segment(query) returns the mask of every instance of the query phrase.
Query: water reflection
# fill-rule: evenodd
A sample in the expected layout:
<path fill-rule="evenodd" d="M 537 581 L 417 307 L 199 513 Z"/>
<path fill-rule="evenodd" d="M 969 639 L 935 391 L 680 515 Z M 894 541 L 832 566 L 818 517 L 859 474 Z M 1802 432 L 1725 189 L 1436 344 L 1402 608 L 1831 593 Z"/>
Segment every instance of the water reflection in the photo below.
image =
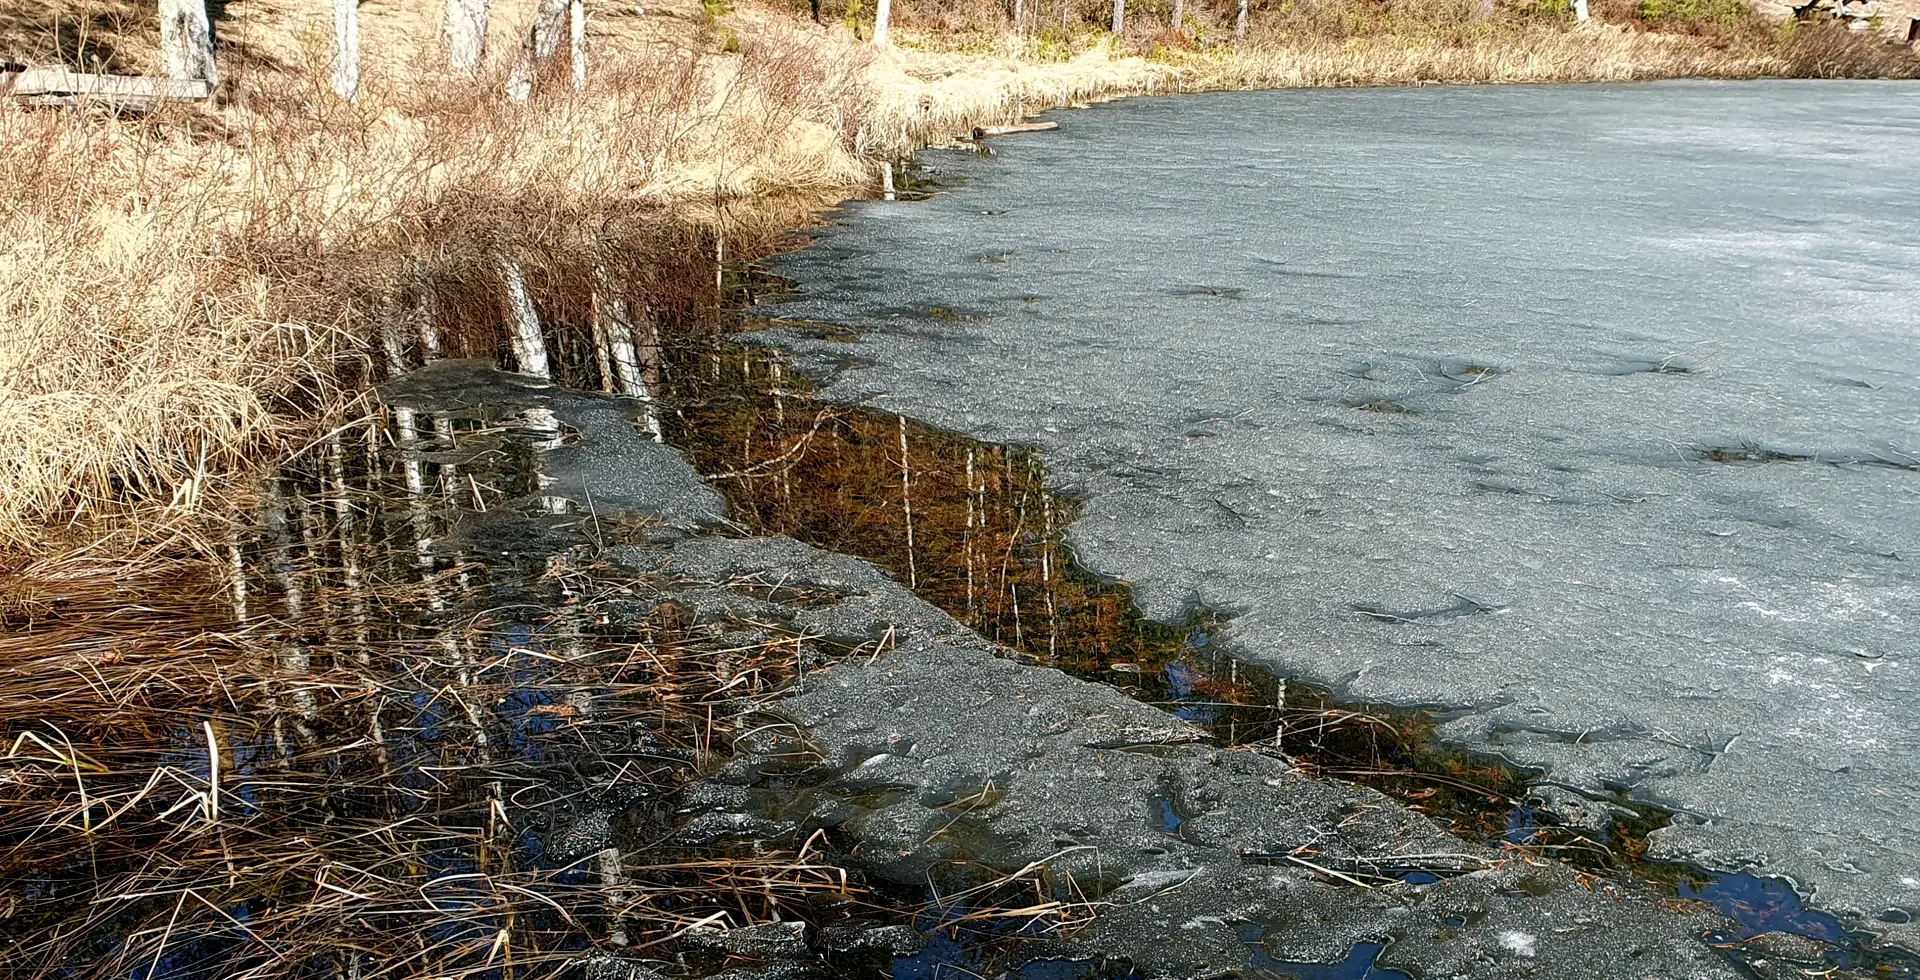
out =
<path fill-rule="evenodd" d="M 817 400 L 808 384 L 766 349 L 721 343 L 668 354 L 666 435 L 728 498 L 733 519 L 760 534 L 781 534 L 873 562 L 982 635 L 1074 675 L 1106 683 L 1206 728 L 1218 743 L 1275 753 L 1311 771 L 1372 784 L 1480 839 L 1496 839 L 1525 782 L 1522 774 L 1491 759 L 1441 751 L 1430 742 L 1434 719 L 1427 712 L 1337 704 L 1330 691 L 1289 683 L 1219 652 L 1209 642 L 1219 618 L 1209 614 L 1177 627 L 1144 618 L 1127 583 L 1102 580 L 1075 566 L 1063 540 L 1079 503 L 1048 488 L 1041 459 L 1027 448 L 986 444 L 888 413 Z M 1462 611 L 1486 609 L 1462 598 Z"/>
<path fill-rule="evenodd" d="M 137 578 L 82 568 L 50 584 L 28 615 L 11 614 L 0 648 L 0 702 L 4 702 L 0 860 L 7 924 L 0 964 L 15 976 L 190 978 L 296 973 L 318 977 L 542 975 L 596 949 L 659 956 L 687 926 L 740 926 L 852 895 L 838 869 L 786 853 L 660 846 L 677 789 L 721 756 L 755 703 L 783 683 L 797 657 L 794 638 L 689 616 L 672 602 L 674 587 L 597 564 L 577 533 L 572 547 L 546 547 L 566 518 L 544 493 L 543 459 L 570 435 L 551 411 L 425 413 L 398 409 L 330 436 L 263 486 L 258 522 L 234 534 L 224 566 L 191 565 Z M 476 551 L 473 540 L 522 540 L 527 549 Z"/>

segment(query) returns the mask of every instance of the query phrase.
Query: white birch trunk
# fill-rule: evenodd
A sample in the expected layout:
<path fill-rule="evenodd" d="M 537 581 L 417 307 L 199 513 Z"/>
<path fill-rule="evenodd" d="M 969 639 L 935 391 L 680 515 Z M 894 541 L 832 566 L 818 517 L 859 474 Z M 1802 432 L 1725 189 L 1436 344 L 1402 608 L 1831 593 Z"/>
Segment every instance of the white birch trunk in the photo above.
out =
<path fill-rule="evenodd" d="M 390 298 L 381 304 L 381 316 L 376 328 L 380 334 L 389 379 L 396 379 L 405 373 L 408 367 L 405 347 L 407 339 L 402 335 L 407 322 L 401 314 L 398 298 Z"/>
<path fill-rule="evenodd" d="M 164 73 L 170 78 L 185 79 L 203 79 L 218 85 L 218 71 L 213 52 L 211 26 L 205 0 L 159 0 L 162 57 Z"/>
<path fill-rule="evenodd" d="M 596 314 L 596 331 L 604 336 L 611 363 L 613 390 L 622 395 L 642 401 L 642 429 L 657 442 L 664 439 L 648 376 L 641 353 L 628 300 L 620 293 L 606 268 L 602 266 L 595 269 L 596 287 L 594 302 Z M 656 343 L 650 345 L 654 356 L 658 355 Z"/>
<path fill-rule="evenodd" d="M 263 509 L 264 524 L 271 537 L 273 552 L 266 564 L 281 593 L 286 615 L 285 622 L 293 629 L 300 629 L 303 610 L 303 578 L 292 573 L 291 549 L 293 544 L 289 527 L 292 517 L 288 503 L 276 479 L 265 482 L 266 505 Z M 278 685 L 267 686 L 269 710 L 272 716 L 273 739 L 282 764 L 290 763 L 294 748 L 286 736 L 286 714 L 282 711 Z M 283 643 L 275 655 L 276 661 L 287 670 L 289 677 L 305 677 L 298 661 L 300 648 L 296 642 Z M 306 686 L 297 683 L 291 685 L 295 700 Z"/>
<path fill-rule="evenodd" d="M 534 19 L 520 56 L 506 83 L 506 93 L 513 101 L 525 101 L 531 96 L 535 81 L 542 67 L 557 51 L 566 28 L 571 0 L 539 0 Z"/>
<path fill-rule="evenodd" d="M 1249 0 L 1239 0 L 1234 32 L 1235 38 L 1244 38 L 1247 29 L 1249 10 Z"/>
<path fill-rule="evenodd" d="M 984 514 L 979 513 L 975 493 L 975 461 L 974 450 L 968 449 L 966 458 L 965 475 L 967 494 L 967 515 L 963 541 L 963 548 L 966 561 L 967 621 L 977 626 L 974 564 L 974 538 L 976 527 L 984 526 Z"/>
<path fill-rule="evenodd" d="M 334 24 L 334 36 L 331 86 L 336 95 L 350 103 L 356 102 L 359 88 L 359 57 L 360 51 L 358 9 L 358 0 L 333 0 Z"/>
<path fill-rule="evenodd" d="M 663 389 L 663 355 L 658 322 L 652 314 L 643 307 L 640 317 L 633 325 L 638 335 L 635 339 L 644 400 L 643 405 L 647 431 L 657 443 L 665 441 L 654 393 Z"/>
<path fill-rule="evenodd" d="M 458 446 L 458 438 L 450 416 L 444 413 L 436 413 L 433 417 L 432 429 L 434 441 L 439 449 L 452 450 Z M 437 463 L 438 482 L 441 488 L 450 492 L 458 475 L 457 464 L 450 462 Z"/>
<path fill-rule="evenodd" d="M 1589 15 L 1588 0 L 1575 0 L 1574 9 L 1577 23 L 1584 23 L 1588 21 Z"/>
<path fill-rule="evenodd" d="M 896 190 L 894 176 L 894 168 L 892 162 L 887 162 L 883 164 L 882 178 L 882 185 L 883 199 L 887 201 L 894 201 L 896 197 Z"/>
<path fill-rule="evenodd" d="M 611 847 L 596 853 L 594 863 L 604 888 L 609 922 L 608 942 L 617 947 L 627 947 L 631 941 L 624 922 L 620 917 L 619 911 L 626 903 L 628 892 L 622 886 L 626 882 L 620 850 Z"/>
<path fill-rule="evenodd" d="M 1124 34 L 1126 6 L 1125 0 L 1114 0 L 1111 24 L 1111 32 L 1116 35 Z"/>
<path fill-rule="evenodd" d="M 596 268 L 597 288 L 595 306 L 600 326 L 606 338 L 610 355 L 613 390 L 629 397 L 647 397 L 648 393 L 641 371 L 628 302 L 615 289 L 610 275 L 604 267 Z"/>
<path fill-rule="evenodd" d="M 524 271 L 518 263 L 503 255 L 497 258 L 504 280 L 507 294 L 507 324 L 510 342 L 517 369 L 520 373 L 546 379 L 552 376 L 537 314 L 526 285 Z"/>
<path fill-rule="evenodd" d="M 405 485 L 408 493 L 408 521 L 414 533 L 414 566 L 421 571 L 423 582 L 430 576 L 433 568 L 433 527 L 426 500 L 428 489 L 425 479 L 425 465 L 419 451 L 419 414 L 411 408 L 395 406 L 393 417 L 396 440 L 399 447 Z"/>
<path fill-rule="evenodd" d="M 412 276 L 412 301 L 411 316 L 421 347 L 424 361 L 442 357 L 442 346 L 435 319 L 434 298 L 431 286 L 417 271 Z"/>
<path fill-rule="evenodd" d="M 489 15 L 489 0 L 446 0 L 442 28 L 442 36 L 450 66 L 457 71 L 471 75 L 478 70 L 484 57 Z"/>
<path fill-rule="evenodd" d="M 416 449 L 418 438 L 418 413 L 410 407 L 395 405 L 392 410 L 392 427 L 395 441 L 399 448 L 404 481 L 409 497 L 416 500 L 425 496 L 426 490 L 423 467 Z"/>
<path fill-rule="evenodd" d="M 891 6 L 891 0 L 878 0 L 873 38 L 873 43 L 880 47 L 887 47 L 890 43 L 889 35 Z"/>
<path fill-rule="evenodd" d="M 591 302 L 594 312 L 591 334 L 594 351 L 596 369 L 601 392 L 611 394 L 616 391 L 616 382 L 611 354 L 612 347 L 606 324 L 608 318 L 601 313 L 603 294 L 596 288 L 591 297 Z"/>
<path fill-rule="evenodd" d="M 1177 32 L 1182 29 L 1184 18 L 1184 0 L 1175 0 L 1173 11 L 1171 28 Z"/>
<path fill-rule="evenodd" d="M 236 531 L 235 536 L 230 536 L 227 545 L 228 570 L 231 589 L 231 604 L 236 623 L 243 623 L 250 619 L 248 605 L 248 588 L 244 558 L 240 549 Z"/>
<path fill-rule="evenodd" d="M 542 492 L 557 482 L 556 478 L 547 474 L 544 469 L 550 452 L 565 444 L 557 414 L 547 408 L 529 408 L 522 414 L 531 454 L 530 468 L 532 472 L 534 488 L 537 492 L 532 504 L 546 514 L 564 515 L 574 512 L 575 502 L 564 496 Z"/>
<path fill-rule="evenodd" d="M 1023 23 L 1024 7 L 1024 0 L 1013 0 L 1012 13 L 1012 20 L 1015 27 L 1019 27 Z"/>
<path fill-rule="evenodd" d="M 309 597 L 300 577 L 293 570 L 283 551 L 282 561 L 276 562 L 290 633 L 304 629 Z M 288 515 L 291 522 L 299 523 L 301 543 L 307 555 L 319 554 L 314 527 L 317 520 L 317 509 L 309 498 L 295 494 Z M 311 674 L 311 652 L 295 639 L 281 644 L 278 659 L 287 676 L 303 678 Z M 312 687 L 297 683 L 290 695 L 300 719 L 312 720 L 317 714 L 317 703 Z M 305 726 L 295 722 L 296 733 L 306 735 Z"/>
<path fill-rule="evenodd" d="M 587 67 L 586 12 L 583 0 L 574 0 L 569 4 L 570 22 L 570 63 L 573 87 L 576 92 L 584 92 L 587 84 Z"/>
<path fill-rule="evenodd" d="M 353 504 L 345 469 L 345 444 L 340 431 L 328 436 L 326 458 L 328 470 L 329 490 L 335 513 L 332 530 L 337 541 L 341 562 L 342 586 L 348 609 L 348 622 L 352 629 L 354 657 L 362 665 L 371 662 L 368 647 L 369 636 L 366 598 L 362 585 L 360 557 Z M 379 471 L 377 461 L 370 460 L 374 473 Z M 330 638 L 334 630 L 330 627 L 328 631 Z"/>

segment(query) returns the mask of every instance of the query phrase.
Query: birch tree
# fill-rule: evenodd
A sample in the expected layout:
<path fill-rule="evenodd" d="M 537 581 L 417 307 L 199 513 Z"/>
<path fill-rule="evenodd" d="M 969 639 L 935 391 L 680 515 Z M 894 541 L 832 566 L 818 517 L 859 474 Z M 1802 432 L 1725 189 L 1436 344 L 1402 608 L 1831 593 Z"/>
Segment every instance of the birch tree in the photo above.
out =
<path fill-rule="evenodd" d="M 878 0 L 873 41 L 876 46 L 885 47 L 890 45 L 889 35 L 891 4 L 891 0 Z"/>
<path fill-rule="evenodd" d="M 542 67 L 556 52 L 567 29 L 571 0 L 539 0 L 533 23 L 530 28 L 519 58 L 506 83 L 506 93 L 513 101 L 525 101 L 531 96 L 535 81 Z"/>
<path fill-rule="evenodd" d="M 1113 7 L 1111 23 L 1111 32 L 1115 35 L 1123 35 L 1125 26 L 1126 0 L 1113 0 Z"/>
<path fill-rule="evenodd" d="M 496 259 L 506 288 L 507 315 L 510 344 L 519 373 L 546 379 L 551 377 L 550 367 L 537 313 L 529 293 L 524 272 L 519 263 L 504 255 L 498 255 Z"/>
<path fill-rule="evenodd" d="M 408 294 L 411 301 L 410 318 L 421 345 L 423 360 L 435 359 L 442 355 L 442 346 L 436 321 L 435 298 L 432 285 L 421 270 L 417 262 L 409 262 L 407 269 Z"/>
<path fill-rule="evenodd" d="M 1173 9 L 1171 26 L 1173 30 L 1178 31 L 1182 29 L 1184 18 L 1184 0 L 1175 0 Z"/>
<path fill-rule="evenodd" d="M 470 74 L 478 70 L 483 59 L 488 25 L 489 11 L 489 0 L 446 0 L 441 33 L 451 67 L 457 71 Z"/>
<path fill-rule="evenodd" d="M 331 87 L 337 96 L 350 103 L 357 101 L 359 81 L 359 43 L 358 0 L 333 0 L 334 22 L 334 37 Z"/>
<path fill-rule="evenodd" d="M 643 308 L 642 317 L 648 321 L 645 344 L 636 336 L 635 323 L 631 305 L 605 266 L 597 266 L 595 272 L 596 287 L 593 297 L 597 332 L 610 356 L 603 371 L 610 373 L 606 387 L 626 396 L 639 399 L 642 404 L 642 429 L 657 441 L 662 441 L 662 432 L 653 393 L 658 384 L 657 360 L 659 356 L 657 335 L 651 328 L 651 315 Z"/>
<path fill-rule="evenodd" d="M 1234 32 L 1235 38 L 1244 38 L 1247 29 L 1249 10 L 1249 0 L 1239 0 Z"/>
<path fill-rule="evenodd" d="M 1574 11 L 1577 23 L 1584 23 L 1588 21 L 1589 15 L 1588 0 L 1574 0 Z"/>
<path fill-rule="evenodd" d="M 586 23 L 587 19 L 583 0 L 571 0 L 569 5 L 570 27 L 570 63 L 573 87 L 576 92 L 585 92 L 587 78 Z"/>
<path fill-rule="evenodd" d="M 182 79 L 203 79 L 217 86 L 219 79 L 212 47 L 212 31 L 205 0 L 159 0 L 163 70 L 168 77 Z"/>

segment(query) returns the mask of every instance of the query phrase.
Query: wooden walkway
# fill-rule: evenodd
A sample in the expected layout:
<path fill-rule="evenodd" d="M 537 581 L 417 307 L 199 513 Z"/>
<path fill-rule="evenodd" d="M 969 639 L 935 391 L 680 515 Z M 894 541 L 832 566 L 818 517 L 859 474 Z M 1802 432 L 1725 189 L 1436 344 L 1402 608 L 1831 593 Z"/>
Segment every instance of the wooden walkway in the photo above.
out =
<path fill-rule="evenodd" d="M 0 97 L 41 106 L 76 106 L 84 104 L 100 104 L 123 108 L 153 108 L 168 102 L 198 102 L 210 97 L 212 85 L 204 80 L 79 73 L 61 69 L 33 68 L 22 71 L 0 72 Z"/>

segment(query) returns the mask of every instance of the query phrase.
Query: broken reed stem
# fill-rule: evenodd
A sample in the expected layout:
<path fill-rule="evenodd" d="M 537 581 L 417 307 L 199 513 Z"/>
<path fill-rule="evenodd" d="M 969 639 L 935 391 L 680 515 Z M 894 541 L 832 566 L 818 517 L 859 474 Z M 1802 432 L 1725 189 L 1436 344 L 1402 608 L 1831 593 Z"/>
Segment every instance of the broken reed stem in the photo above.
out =
<path fill-rule="evenodd" d="M 207 720 L 203 722 L 209 766 L 208 793 L 206 812 L 209 825 L 217 825 L 220 821 L 220 749 L 211 720 Z"/>
<path fill-rule="evenodd" d="M 903 415 L 897 415 L 900 453 L 902 507 L 905 527 L 905 538 L 909 589 L 918 589 L 917 559 L 915 553 L 914 524 L 911 497 L 911 472 L 908 451 L 906 421 Z"/>
<path fill-rule="evenodd" d="M 966 451 L 965 474 L 966 500 L 966 522 L 963 540 L 964 555 L 966 568 L 966 604 L 967 622 L 977 626 L 974 540 L 977 528 L 982 522 L 982 516 L 979 512 L 981 505 L 975 487 L 975 451 L 970 447 Z"/>

